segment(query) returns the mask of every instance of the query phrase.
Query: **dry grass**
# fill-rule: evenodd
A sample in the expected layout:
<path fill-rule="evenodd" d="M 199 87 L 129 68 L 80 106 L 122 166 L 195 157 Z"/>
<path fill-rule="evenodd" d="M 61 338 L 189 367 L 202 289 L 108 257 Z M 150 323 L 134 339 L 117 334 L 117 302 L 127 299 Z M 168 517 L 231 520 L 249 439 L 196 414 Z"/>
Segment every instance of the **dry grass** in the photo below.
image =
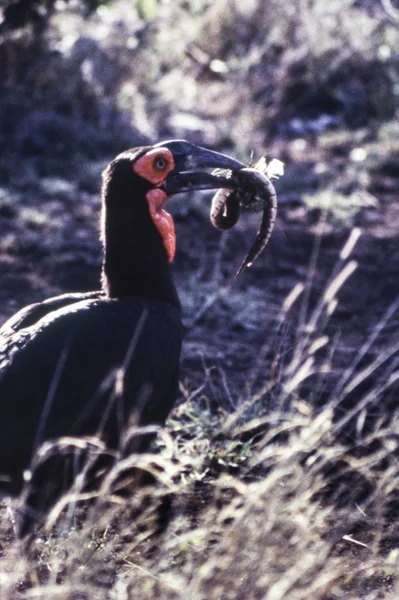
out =
<path fill-rule="evenodd" d="M 357 264 L 350 257 L 359 235 L 355 229 L 345 245 L 317 306 L 309 312 L 309 298 L 317 252 L 317 243 L 306 281 L 299 283 L 283 304 L 278 318 L 281 327 L 288 323 L 290 311 L 298 307 L 297 329 L 292 337 L 290 354 L 280 369 L 281 356 L 276 355 L 271 366 L 265 364 L 267 352 L 260 355 L 252 373 L 255 390 L 232 413 L 208 410 L 200 389 L 190 392 L 182 387 L 184 399 L 169 419 L 168 429 L 159 436 L 156 452 L 119 461 L 103 482 L 99 491 L 90 495 L 82 493 L 82 480 L 50 513 L 46 527 L 28 544 L 13 540 L 11 522 L 4 506 L 1 522 L 0 584 L 3 599 L 103 599 L 127 600 L 135 598 L 201 599 L 332 600 L 341 598 L 390 599 L 397 598 L 398 544 L 397 514 L 399 470 L 397 456 L 399 425 L 396 411 L 386 402 L 399 381 L 397 340 L 372 360 L 366 356 L 398 306 L 393 306 L 376 326 L 365 344 L 333 381 L 323 379 L 327 373 L 334 374 L 334 352 L 325 332 L 338 304 L 338 292 Z M 156 483 L 121 494 L 123 476 L 132 466 L 152 474 Z M 317 398 L 326 394 L 330 399 L 317 411 L 309 400 L 309 390 L 318 384 Z M 357 397 L 350 410 L 338 410 L 353 393 Z M 262 382 L 255 372 L 268 372 Z"/>

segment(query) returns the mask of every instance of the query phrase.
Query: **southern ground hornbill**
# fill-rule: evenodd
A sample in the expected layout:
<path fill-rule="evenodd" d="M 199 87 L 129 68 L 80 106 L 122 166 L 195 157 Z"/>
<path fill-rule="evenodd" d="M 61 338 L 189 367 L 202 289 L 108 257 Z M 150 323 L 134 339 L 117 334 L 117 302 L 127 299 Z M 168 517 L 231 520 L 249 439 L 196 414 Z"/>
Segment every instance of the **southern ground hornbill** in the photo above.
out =
<path fill-rule="evenodd" d="M 103 173 L 102 204 L 102 238 L 104 253 L 101 290 L 88 293 L 72 293 L 56 297 L 23 309 L 5 323 L 0 332 L 0 492 L 13 495 L 28 489 L 19 522 L 19 534 L 23 535 L 32 529 L 32 525 L 54 502 L 66 485 L 60 468 L 65 469 L 66 457 L 51 457 L 33 472 L 30 480 L 26 476 L 36 451 L 44 442 L 66 437 L 98 436 L 108 449 L 128 453 L 133 448 L 124 446 L 128 424 L 163 424 L 176 399 L 182 331 L 180 305 L 170 269 L 175 247 L 173 220 L 163 207 L 166 200 L 173 194 L 194 189 L 222 188 L 227 184 L 226 178 L 195 169 L 218 168 L 237 172 L 246 165 L 228 157 L 180 140 L 173 140 L 148 147 L 136 148 L 123 153 L 110 163 Z M 143 436 L 134 449 L 141 450 L 148 445 L 148 437 Z"/>

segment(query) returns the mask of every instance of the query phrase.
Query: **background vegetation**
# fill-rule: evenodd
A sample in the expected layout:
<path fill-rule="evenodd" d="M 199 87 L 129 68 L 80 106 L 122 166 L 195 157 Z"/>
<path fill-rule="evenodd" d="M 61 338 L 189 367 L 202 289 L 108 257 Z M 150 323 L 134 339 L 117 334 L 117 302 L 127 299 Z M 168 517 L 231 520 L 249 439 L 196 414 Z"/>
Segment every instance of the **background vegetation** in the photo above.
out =
<path fill-rule="evenodd" d="M 129 600 L 134 598 L 282 600 L 393 599 L 398 597 L 398 364 L 399 180 L 399 8 L 393 0 L 256 0 L 100 1 L 3 0 L 0 12 L 0 315 L 3 320 L 21 306 L 62 291 L 97 288 L 101 258 L 97 229 L 100 174 L 107 161 L 124 148 L 179 136 L 247 160 L 264 154 L 284 160 L 287 172 L 277 185 L 280 204 L 278 225 L 267 249 L 255 265 L 234 282 L 233 276 L 254 235 L 258 215 L 244 216 L 234 230 L 221 236 L 208 225 L 208 195 L 170 201 L 179 237 L 175 273 L 183 303 L 186 332 L 179 402 L 153 452 L 131 460 L 156 476 L 157 485 L 122 496 L 115 490 L 127 465 L 120 463 L 88 505 L 79 501 L 79 485 L 51 514 L 46 528 L 27 546 L 16 542 L 6 501 L 0 509 L 0 590 L 3 599 Z"/>

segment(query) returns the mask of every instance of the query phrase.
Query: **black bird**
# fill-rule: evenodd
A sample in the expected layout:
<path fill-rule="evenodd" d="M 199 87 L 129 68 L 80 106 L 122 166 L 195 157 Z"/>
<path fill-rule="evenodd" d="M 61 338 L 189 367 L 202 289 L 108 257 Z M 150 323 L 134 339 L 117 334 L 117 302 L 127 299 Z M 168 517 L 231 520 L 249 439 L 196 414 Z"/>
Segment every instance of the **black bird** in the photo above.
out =
<path fill-rule="evenodd" d="M 98 436 L 109 450 L 120 450 L 129 424 L 163 424 L 176 399 L 182 331 L 180 303 L 169 266 L 174 254 L 175 240 L 172 217 L 162 208 L 170 195 L 184 191 L 232 186 L 231 180 L 194 169 L 210 167 L 237 171 L 246 166 L 231 158 L 180 140 L 173 140 L 152 146 L 132 149 L 121 154 L 108 165 L 103 174 L 101 235 L 104 249 L 101 291 L 65 294 L 24 308 L 4 324 L 0 332 L 0 492 L 18 495 L 24 487 L 24 472 L 30 468 L 35 452 L 43 442 L 67 436 Z M 59 463 L 55 461 L 52 472 L 48 468 L 30 482 L 29 498 L 25 504 L 20 529 L 21 536 L 32 528 L 29 512 L 41 515 L 57 498 L 62 487 Z M 137 449 L 141 450 L 148 445 L 148 437 L 143 437 Z"/>

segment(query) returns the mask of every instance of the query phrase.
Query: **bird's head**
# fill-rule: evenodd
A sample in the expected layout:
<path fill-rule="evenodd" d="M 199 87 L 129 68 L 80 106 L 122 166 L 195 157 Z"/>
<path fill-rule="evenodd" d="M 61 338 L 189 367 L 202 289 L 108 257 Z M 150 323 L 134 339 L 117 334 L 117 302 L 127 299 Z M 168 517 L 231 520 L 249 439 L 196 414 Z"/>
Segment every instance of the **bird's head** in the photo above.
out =
<path fill-rule="evenodd" d="M 183 140 L 170 140 L 148 147 L 137 148 L 123 152 L 109 165 L 104 174 L 104 189 L 103 194 L 106 203 L 108 198 L 125 197 L 130 197 L 131 202 L 139 203 L 141 199 L 145 199 L 144 207 L 135 206 L 135 212 L 142 210 L 149 212 L 153 222 L 161 237 L 170 261 L 174 258 L 175 246 L 175 237 L 172 217 L 164 209 L 165 202 L 173 195 L 194 190 L 214 189 L 232 186 L 232 180 L 225 177 L 217 176 L 201 169 L 225 169 L 233 171 L 245 168 L 244 164 L 225 155 L 198 146 Z"/>

